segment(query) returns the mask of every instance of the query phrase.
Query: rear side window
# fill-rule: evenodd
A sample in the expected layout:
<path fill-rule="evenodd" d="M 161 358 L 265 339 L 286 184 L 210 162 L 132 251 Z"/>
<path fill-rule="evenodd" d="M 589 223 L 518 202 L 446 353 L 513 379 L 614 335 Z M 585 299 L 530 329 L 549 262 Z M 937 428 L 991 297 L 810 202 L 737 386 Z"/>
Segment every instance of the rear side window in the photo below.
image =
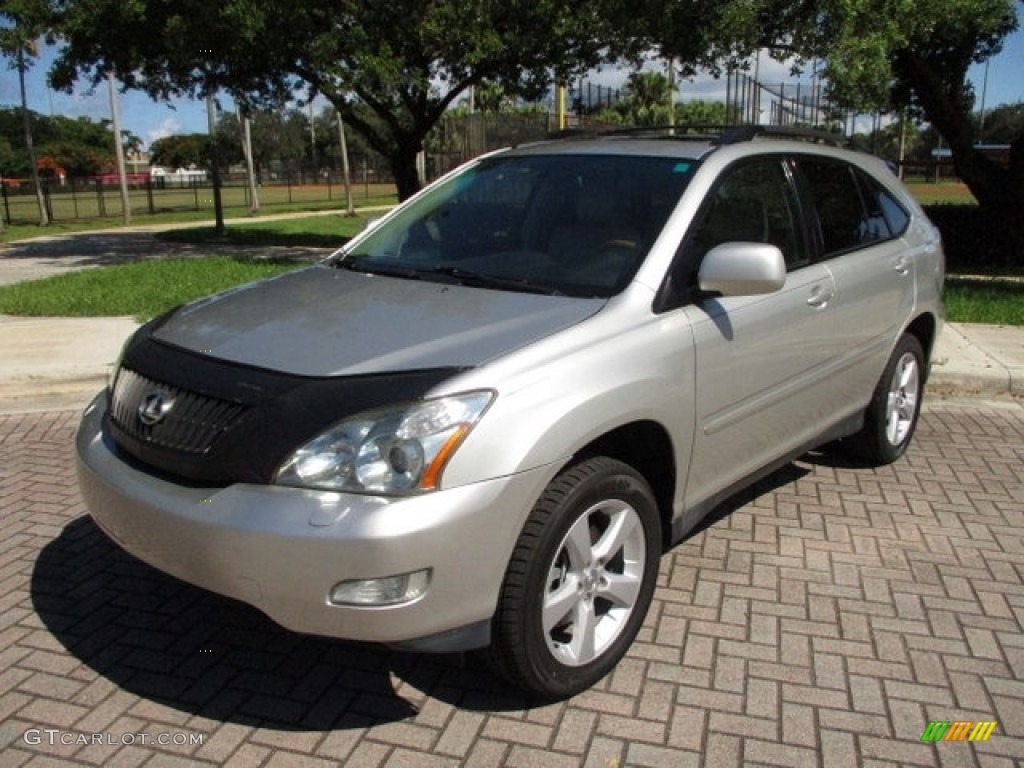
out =
<path fill-rule="evenodd" d="M 817 215 L 824 258 L 893 237 L 906 227 L 907 215 L 884 189 L 845 163 L 826 159 L 803 157 L 796 161 Z M 887 211 L 887 206 L 896 210 Z"/>
<path fill-rule="evenodd" d="M 886 222 L 889 237 L 898 237 L 905 232 L 909 224 L 910 217 L 906 210 L 896 199 L 893 195 L 880 184 L 864 174 L 858 174 L 869 206 L 879 209 Z"/>

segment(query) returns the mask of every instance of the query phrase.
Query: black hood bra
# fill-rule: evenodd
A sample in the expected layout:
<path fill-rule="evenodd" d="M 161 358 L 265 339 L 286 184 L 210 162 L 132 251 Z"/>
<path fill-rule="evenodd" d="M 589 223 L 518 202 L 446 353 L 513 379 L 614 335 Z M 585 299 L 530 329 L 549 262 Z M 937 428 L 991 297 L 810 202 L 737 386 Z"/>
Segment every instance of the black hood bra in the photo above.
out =
<path fill-rule="evenodd" d="M 287 455 L 337 421 L 370 409 L 420 399 L 432 388 L 465 368 L 444 368 L 393 373 L 335 377 L 300 376 L 231 363 L 159 342 L 152 335 L 172 313 L 167 314 L 141 327 L 127 344 L 110 397 L 105 429 L 123 455 L 138 464 L 195 484 L 222 486 L 237 482 L 269 484 Z"/>

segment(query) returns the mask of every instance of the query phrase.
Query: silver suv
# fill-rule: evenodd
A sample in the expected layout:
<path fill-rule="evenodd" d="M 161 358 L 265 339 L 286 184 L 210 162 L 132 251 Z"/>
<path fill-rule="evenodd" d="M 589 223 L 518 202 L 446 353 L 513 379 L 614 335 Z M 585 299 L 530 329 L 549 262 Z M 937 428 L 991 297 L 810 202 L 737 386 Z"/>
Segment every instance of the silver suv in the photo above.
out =
<path fill-rule="evenodd" d="M 627 651 L 651 602 L 661 553 L 731 493 L 810 449 L 834 441 L 872 462 L 896 461 L 912 439 L 933 344 L 940 329 L 943 259 L 938 232 L 886 166 L 870 156 L 756 129 L 713 136 L 611 136 L 551 141 L 493 153 L 463 166 L 398 208 L 325 262 L 183 306 L 146 324 L 128 341 L 110 387 L 87 408 L 77 438 L 79 482 L 94 519 L 123 548 L 155 567 L 204 588 L 247 602 L 292 630 L 440 653 L 483 648 L 497 670 L 515 684 L 547 697 L 563 697 L 581 691 L 605 675 Z"/>

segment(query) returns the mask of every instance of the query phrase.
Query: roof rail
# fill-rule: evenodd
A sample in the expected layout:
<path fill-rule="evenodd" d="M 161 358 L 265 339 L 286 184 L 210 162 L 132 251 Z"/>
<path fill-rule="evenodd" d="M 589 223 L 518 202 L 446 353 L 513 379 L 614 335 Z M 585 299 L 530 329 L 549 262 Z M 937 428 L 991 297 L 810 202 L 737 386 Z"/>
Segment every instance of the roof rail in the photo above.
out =
<path fill-rule="evenodd" d="M 794 127 L 759 125 L 744 125 L 731 127 L 722 133 L 716 140 L 717 144 L 725 145 L 751 141 L 760 137 L 782 138 L 797 139 L 816 143 L 829 144 L 837 146 L 847 146 L 850 141 L 840 134 L 827 131 L 806 128 Z"/>
<path fill-rule="evenodd" d="M 647 137 L 669 139 L 708 141 L 721 146 L 747 142 L 760 138 L 794 139 L 837 146 L 849 146 L 849 140 L 837 133 L 806 128 L 760 125 L 684 124 L 671 125 L 637 126 L 603 130 L 599 129 L 573 128 L 549 132 L 546 138 L 552 140 L 579 138 L 596 139 L 610 137 Z"/>
<path fill-rule="evenodd" d="M 549 131 L 545 135 L 545 140 L 557 140 L 577 138 L 596 138 L 600 136 L 601 132 L 590 129 L 582 128 L 567 128 Z"/>
<path fill-rule="evenodd" d="M 654 136 L 692 138 L 712 138 L 717 137 L 732 127 L 718 124 L 685 124 L 642 126 L 627 127 L 611 129 L 603 132 L 602 136 L 633 135 L 648 134 Z"/>

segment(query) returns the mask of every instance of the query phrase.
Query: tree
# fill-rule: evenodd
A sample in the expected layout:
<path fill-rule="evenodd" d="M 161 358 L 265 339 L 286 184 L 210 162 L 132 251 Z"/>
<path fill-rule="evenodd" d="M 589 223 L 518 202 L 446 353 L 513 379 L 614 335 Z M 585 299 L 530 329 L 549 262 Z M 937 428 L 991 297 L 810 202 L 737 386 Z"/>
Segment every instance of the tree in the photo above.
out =
<path fill-rule="evenodd" d="M 188 134 L 186 135 L 173 135 L 154 140 L 150 147 L 150 159 L 151 165 L 174 169 L 205 168 L 205 164 L 209 158 L 208 146 L 210 138 L 204 134 Z"/>
<path fill-rule="evenodd" d="M 214 142 L 208 134 L 196 134 L 174 135 L 155 140 L 150 146 L 151 164 L 174 169 L 181 168 L 199 168 L 212 172 L 216 161 L 222 170 L 234 163 L 242 160 L 241 145 L 229 134 L 218 131 L 215 140 L 217 145 L 215 153 L 213 149 Z"/>
<path fill-rule="evenodd" d="M 180 95 L 206 99 L 209 105 L 223 88 L 235 96 L 259 89 L 266 92 L 283 89 L 283 79 L 263 60 L 268 41 L 253 39 L 252 13 L 263 4 L 258 0 L 233 0 L 224 4 L 189 0 L 171 3 L 155 0 L 126 3 L 121 0 L 50 0 L 55 8 L 55 26 L 64 45 L 50 73 L 51 84 L 69 90 L 79 74 L 86 75 L 96 86 L 114 70 L 125 89 L 139 88 L 158 100 Z M 208 157 L 203 165 L 213 170 L 213 191 L 217 233 L 224 233 L 224 219 L 219 180 L 220 162 Z M 289 35 L 284 17 L 275 32 L 279 38 Z M 213 153 L 222 148 L 220 142 L 209 145 Z"/>
<path fill-rule="evenodd" d="M 79 72 L 93 77 L 115 66 L 127 87 L 140 87 L 155 96 L 205 93 L 215 86 L 243 98 L 278 103 L 297 78 L 330 101 L 353 130 L 389 160 L 402 199 L 419 189 L 415 160 L 428 133 L 447 108 L 468 88 L 486 81 L 498 83 L 510 93 L 538 92 L 555 75 L 564 76 L 587 68 L 609 54 L 625 50 L 629 41 L 622 32 L 627 9 L 612 0 L 509 0 L 499 3 L 482 3 L 477 0 L 426 0 L 416 3 L 396 3 L 392 0 L 311 0 L 298 4 L 277 0 L 233 0 L 224 4 L 186 0 L 169 3 L 158 0 L 60 0 L 59 27 L 65 43 L 53 73 L 56 82 L 67 87 Z"/>
<path fill-rule="evenodd" d="M 660 72 L 652 71 L 635 71 L 629 75 L 623 90 L 625 97 L 601 113 L 599 118 L 608 122 L 634 126 L 653 126 L 669 124 L 673 113 L 674 89 L 668 78 Z"/>
<path fill-rule="evenodd" d="M 724 62 L 738 62 L 759 49 L 768 49 L 777 59 L 820 60 L 834 101 L 864 111 L 906 109 L 934 126 L 951 150 L 956 169 L 982 207 L 1010 233 L 1016 257 L 1024 253 L 1024 218 L 1017 213 L 1024 193 L 1024 130 L 1010 137 L 1011 151 L 1007 166 L 974 149 L 977 138 L 973 116 L 974 94 L 966 78 L 969 67 L 998 53 L 1006 36 L 1017 27 L 1020 3 L 1010 0 L 903 0 L 898 3 L 880 3 L 863 0 L 823 0 L 794 3 L 789 0 L 731 0 L 717 4 L 700 0 L 690 4 L 649 2 L 643 22 L 647 34 L 665 55 L 676 55 L 690 68 L 704 64 L 719 66 Z"/>
<path fill-rule="evenodd" d="M 49 9 L 45 0 L 7 0 L 0 10 L 0 53 L 13 58 L 13 67 L 18 71 L 24 141 L 38 204 L 40 226 L 48 226 L 49 216 L 36 163 L 30 115 L 27 105 L 25 74 L 37 52 L 37 41 L 49 28 Z"/>
<path fill-rule="evenodd" d="M 982 143 L 997 144 L 1009 144 L 1017 137 L 1024 133 L 1024 103 L 1020 103 L 1001 105 L 986 111 L 984 115 L 979 114 L 975 117 L 977 124 L 977 134 Z"/>
<path fill-rule="evenodd" d="M 28 116 L 34 145 L 37 149 L 37 168 L 45 161 L 49 167 L 59 166 L 71 175 L 92 175 L 107 169 L 112 163 L 111 138 L 111 125 L 109 120 L 94 121 L 86 117 L 72 118 L 61 116 L 47 116 L 29 111 Z M 0 173 L 10 176 L 24 177 L 30 175 L 31 163 L 23 144 L 22 109 L 0 108 L 0 142 L 5 140 L 12 151 L 0 158 Z M 139 147 L 141 140 L 125 130 L 122 134 L 122 142 L 126 150 Z"/>
<path fill-rule="evenodd" d="M 711 102 L 699 99 L 694 99 L 689 101 L 676 104 L 676 123 L 680 125 L 725 125 L 727 109 L 724 102 Z"/>

